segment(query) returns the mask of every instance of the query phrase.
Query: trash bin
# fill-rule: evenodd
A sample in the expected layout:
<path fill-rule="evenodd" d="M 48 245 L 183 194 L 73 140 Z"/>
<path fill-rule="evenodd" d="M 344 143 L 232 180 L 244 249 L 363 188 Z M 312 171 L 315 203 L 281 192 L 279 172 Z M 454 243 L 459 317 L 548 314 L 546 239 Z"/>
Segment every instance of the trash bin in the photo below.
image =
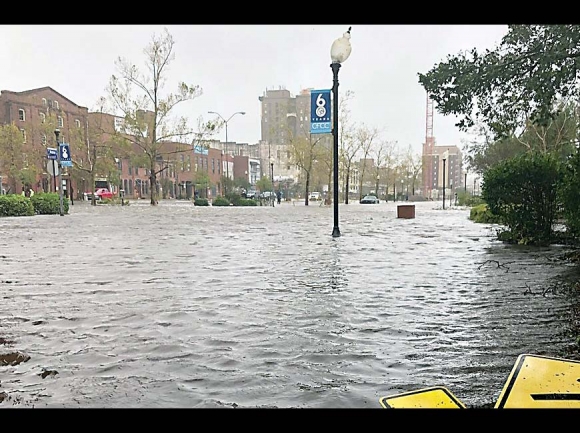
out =
<path fill-rule="evenodd" d="M 415 218 L 415 205 L 398 205 L 397 208 L 397 218 L 411 219 Z"/>

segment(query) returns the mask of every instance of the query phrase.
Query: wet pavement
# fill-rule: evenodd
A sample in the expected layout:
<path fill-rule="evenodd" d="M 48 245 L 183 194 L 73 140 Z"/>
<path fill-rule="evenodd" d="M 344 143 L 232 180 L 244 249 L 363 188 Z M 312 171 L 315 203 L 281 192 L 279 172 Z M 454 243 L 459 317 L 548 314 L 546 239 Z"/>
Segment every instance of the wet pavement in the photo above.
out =
<path fill-rule="evenodd" d="M 396 203 L 340 205 L 340 238 L 332 238 L 333 207 L 287 203 L 273 207 L 195 207 L 189 202 L 165 201 L 153 208 L 145 200 L 123 207 L 74 202 L 69 215 L 0 218 L 0 354 L 18 353 L 31 358 L 13 365 L 0 365 L 1 407 L 177 407 L 380 408 L 379 397 L 436 385 L 445 386 L 469 408 L 495 403 L 518 355 L 525 353 L 562 357 L 574 341 L 570 333 L 572 310 L 579 302 L 579 294 L 561 283 L 578 277 L 577 269 L 558 260 L 565 250 L 558 246 L 543 249 L 504 245 L 494 239 L 493 226 L 471 223 L 468 209 L 444 209 L 434 202 L 416 203 L 416 219 L 396 219 Z"/>

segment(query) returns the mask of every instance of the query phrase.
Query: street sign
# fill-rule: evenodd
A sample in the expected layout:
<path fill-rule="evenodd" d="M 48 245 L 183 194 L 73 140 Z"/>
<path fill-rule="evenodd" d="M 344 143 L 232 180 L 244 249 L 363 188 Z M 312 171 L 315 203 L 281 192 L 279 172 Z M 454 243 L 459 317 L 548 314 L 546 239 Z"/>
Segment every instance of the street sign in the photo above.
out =
<path fill-rule="evenodd" d="M 50 160 L 57 160 L 58 158 L 57 149 L 55 148 L 47 148 L 47 158 Z"/>
<path fill-rule="evenodd" d="M 328 133 L 332 133 L 331 118 L 330 89 L 324 90 L 311 90 L 311 133 L 315 134 Z"/>
<path fill-rule="evenodd" d="M 519 356 L 498 399 L 494 408 L 580 408 L 580 361 L 570 360 L 525 354 Z"/>
<path fill-rule="evenodd" d="M 465 405 L 461 402 L 447 389 L 443 387 L 432 387 L 386 397 L 382 397 L 379 401 L 382 407 L 387 409 L 400 408 L 420 408 L 433 409 L 437 408 L 444 409 L 466 409 Z"/>
<path fill-rule="evenodd" d="M 59 169 L 57 164 L 55 164 L 53 160 L 48 160 L 46 168 L 47 168 L 47 172 L 52 176 L 58 176 L 59 174 Z"/>
<path fill-rule="evenodd" d="M 61 167 L 63 167 L 67 166 L 72 167 L 72 162 L 70 152 L 70 148 L 68 143 L 61 143 L 59 144 L 60 152 L 60 163 Z"/>

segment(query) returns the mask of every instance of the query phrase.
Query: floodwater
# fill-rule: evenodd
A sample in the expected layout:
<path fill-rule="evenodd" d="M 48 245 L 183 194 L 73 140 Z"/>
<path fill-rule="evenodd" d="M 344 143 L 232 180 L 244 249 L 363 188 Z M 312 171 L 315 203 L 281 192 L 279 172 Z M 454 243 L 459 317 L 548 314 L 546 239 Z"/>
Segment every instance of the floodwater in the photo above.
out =
<path fill-rule="evenodd" d="M 128 206 L 89 206 L 85 201 L 71 206 L 69 215 L 0 218 L 0 339 L 0 353 L 19 352 L 30 357 L 29 361 L 0 367 L 0 393 L 7 395 L 0 407 L 16 407 L 380 408 L 379 398 L 431 386 L 445 386 L 469 408 L 494 404 L 518 356 L 523 353 L 562 357 L 571 344 L 572 308 L 579 304 L 577 291 L 565 288 L 564 282 L 577 277 L 575 268 L 557 259 L 565 250 L 558 246 L 542 249 L 503 245 L 494 239 L 493 226 L 471 223 L 468 209 L 441 209 L 440 203 L 416 203 L 416 219 L 397 219 L 395 203 L 340 205 L 340 238 L 332 238 L 333 207 L 287 203 L 274 207 L 195 207 L 189 202 L 166 201 L 153 208 L 144 200 Z"/>

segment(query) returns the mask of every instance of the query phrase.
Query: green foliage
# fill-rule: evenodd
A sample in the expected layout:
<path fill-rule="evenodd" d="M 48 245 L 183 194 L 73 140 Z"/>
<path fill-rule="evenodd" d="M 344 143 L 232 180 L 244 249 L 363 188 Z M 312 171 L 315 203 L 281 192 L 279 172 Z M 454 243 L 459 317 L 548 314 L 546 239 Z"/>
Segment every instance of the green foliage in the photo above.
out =
<path fill-rule="evenodd" d="M 221 196 L 217 196 L 213 201 L 212 205 L 215 206 L 230 206 L 230 201 L 226 198 Z"/>
<path fill-rule="evenodd" d="M 474 196 L 470 193 L 465 191 L 459 191 L 457 194 L 457 201 L 459 206 L 475 206 L 480 204 L 484 202 L 483 201 L 480 197 L 476 196 Z"/>
<path fill-rule="evenodd" d="M 266 176 L 264 176 L 256 182 L 256 188 L 261 192 L 270 191 L 273 189 L 272 186 L 272 182 L 270 178 Z"/>
<path fill-rule="evenodd" d="M 560 176 L 560 161 L 552 154 L 530 153 L 504 161 L 487 171 L 484 176 L 482 191 L 482 198 L 487 204 L 492 213 L 499 216 L 502 222 L 511 231 L 513 240 L 522 243 L 538 245 L 545 245 L 550 243 L 552 238 L 552 226 L 557 206 L 557 195 Z"/>
<path fill-rule="evenodd" d="M 29 198 L 34 208 L 36 214 L 60 214 L 60 198 L 59 194 L 55 193 L 38 193 Z M 67 198 L 63 197 L 63 209 L 64 213 L 68 213 L 69 209 L 69 202 Z"/>
<path fill-rule="evenodd" d="M 247 178 L 241 177 L 239 177 L 234 180 L 234 187 L 238 188 L 242 188 L 247 190 L 250 189 L 251 185 Z"/>
<path fill-rule="evenodd" d="M 9 195 L 0 195 L 0 217 L 13 216 L 30 216 L 35 215 L 35 210 L 30 198 L 19 195 L 13 194 Z"/>
<path fill-rule="evenodd" d="M 197 206 L 209 206 L 209 202 L 208 199 L 204 198 L 198 198 L 194 200 L 194 205 Z"/>
<path fill-rule="evenodd" d="M 561 98 L 577 97 L 580 92 L 577 81 L 577 60 L 580 43 L 580 28 L 575 25 L 510 25 L 506 34 L 497 48 L 480 53 L 476 49 L 448 57 L 425 74 L 419 74 L 419 81 L 436 104 L 438 111 L 445 115 L 451 114 L 460 117 L 457 126 L 464 130 L 474 125 L 478 117 L 494 132 L 496 137 L 508 136 L 528 118 L 535 124 L 546 126 L 558 111 L 554 103 Z"/>
<path fill-rule="evenodd" d="M 561 190 L 561 197 L 566 225 L 569 232 L 576 237 L 580 237 L 580 154 L 578 151 L 572 155 L 564 166 L 563 173 L 563 180 Z"/>
<path fill-rule="evenodd" d="M 470 213 L 469 219 L 476 223 L 495 224 L 501 224 L 501 220 L 498 216 L 493 214 L 485 203 L 480 204 L 476 205 L 471 208 Z"/>

